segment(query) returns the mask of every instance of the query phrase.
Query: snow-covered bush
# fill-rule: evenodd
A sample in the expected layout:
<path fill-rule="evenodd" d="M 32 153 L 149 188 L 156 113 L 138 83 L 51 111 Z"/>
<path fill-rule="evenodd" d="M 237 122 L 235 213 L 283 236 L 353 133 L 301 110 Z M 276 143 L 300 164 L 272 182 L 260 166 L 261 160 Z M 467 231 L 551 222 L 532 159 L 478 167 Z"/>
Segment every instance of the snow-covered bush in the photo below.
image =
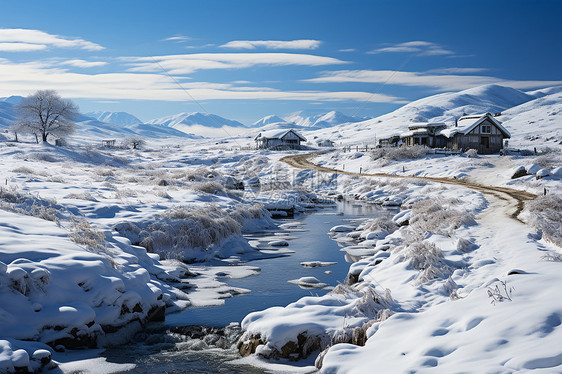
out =
<path fill-rule="evenodd" d="M 56 205 L 56 201 L 52 200 L 41 199 L 40 197 L 18 191 L 16 188 L 4 188 L 0 187 L 0 209 L 6 210 L 51 221 L 58 221 L 58 220 L 62 214 L 61 207 Z"/>
<path fill-rule="evenodd" d="M 209 181 L 193 183 L 192 188 L 193 190 L 215 195 L 218 194 L 224 194 L 225 190 L 223 185 L 217 182 L 210 180 L 212 181 Z"/>
<path fill-rule="evenodd" d="M 389 160 L 395 160 L 418 159 L 424 157 L 430 152 L 430 148 L 426 146 L 420 145 L 416 145 L 412 146 L 390 147 L 383 147 L 374 149 L 371 153 L 372 159 L 377 160 L 383 158 Z"/>
<path fill-rule="evenodd" d="M 69 235 L 70 239 L 79 244 L 85 245 L 93 249 L 104 249 L 105 235 L 103 232 L 91 226 L 89 222 L 85 219 L 73 219 L 72 224 Z"/>
<path fill-rule="evenodd" d="M 478 151 L 475 149 L 468 149 L 465 153 L 465 155 L 469 158 L 474 158 L 478 157 Z"/>
<path fill-rule="evenodd" d="M 23 166 L 16 168 L 11 171 L 15 173 L 26 174 L 31 174 L 29 175 L 35 174 L 35 171 L 27 167 Z"/>
<path fill-rule="evenodd" d="M 156 252 L 167 258 L 181 259 L 189 257 L 190 250 L 196 249 L 207 250 L 212 246 L 218 244 L 233 235 L 240 235 L 248 221 L 255 219 L 269 219 L 269 213 L 262 206 L 257 204 L 252 206 L 242 204 L 231 210 L 227 210 L 210 204 L 203 208 L 190 209 L 185 207 L 180 207 L 166 211 L 158 220 L 141 223 L 126 222 L 118 224 L 115 228 L 120 234 L 131 240 L 133 244 L 141 245 L 148 250 Z"/>
<path fill-rule="evenodd" d="M 422 283 L 438 278 L 443 279 L 449 277 L 455 269 L 447 264 L 440 249 L 433 243 L 423 241 L 413 243 L 408 246 L 403 253 L 404 255 L 404 259 L 408 261 L 413 268 L 421 271 L 418 280 Z"/>
<path fill-rule="evenodd" d="M 457 200 L 451 199 L 423 199 L 412 204 L 412 214 L 410 220 L 409 230 L 422 234 L 427 231 L 448 235 L 458 228 L 465 225 L 471 225 L 475 224 L 474 215 L 465 211 L 461 211 L 450 207 L 455 204 Z"/>
<path fill-rule="evenodd" d="M 562 247 L 562 198 L 556 195 L 538 196 L 536 199 L 528 203 L 528 209 L 531 214 L 530 219 L 530 223 L 542 233 L 543 238 L 561 247 Z"/>

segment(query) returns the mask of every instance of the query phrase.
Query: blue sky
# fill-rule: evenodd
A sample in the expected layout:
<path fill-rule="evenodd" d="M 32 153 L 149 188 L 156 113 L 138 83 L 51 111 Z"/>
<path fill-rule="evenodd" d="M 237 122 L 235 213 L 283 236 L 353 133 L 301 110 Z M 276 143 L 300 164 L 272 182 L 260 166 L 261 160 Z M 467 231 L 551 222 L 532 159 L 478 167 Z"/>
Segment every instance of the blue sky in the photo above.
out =
<path fill-rule="evenodd" d="M 127 111 L 146 121 L 171 114 L 204 110 L 249 124 L 268 114 L 282 115 L 302 109 L 339 110 L 349 115 L 372 116 L 383 114 L 411 101 L 439 92 L 456 91 L 488 83 L 496 83 L 524 90 L 562 84 L 562 1 L 334 1 L 330 0 L 270 1 L 123 1 L 39 1 L 3 2 L 0 17 L 0 96 L 27 95 L 38 89 L 55 89 L 78 103 L 82 112 L 97 110 Z"/>

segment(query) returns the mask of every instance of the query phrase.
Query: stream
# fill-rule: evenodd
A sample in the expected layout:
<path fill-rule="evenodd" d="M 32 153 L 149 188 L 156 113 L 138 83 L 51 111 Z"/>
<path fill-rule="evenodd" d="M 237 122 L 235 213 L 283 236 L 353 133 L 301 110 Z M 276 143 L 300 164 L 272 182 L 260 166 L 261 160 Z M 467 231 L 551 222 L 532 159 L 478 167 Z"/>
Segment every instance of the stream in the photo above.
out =
<path fill-rule="evenodd" d="M 340 250 L 341 246 L 328 235 L 330 228 L 337 225 L 348 224 L 353 220 L 377 217 L 390 211 L 379 206 L 339 202 L 336 206 L 324 208 L 289 219 L 277 220 L 285 229 L 244 236 L 250 240 L 270 240 L 275 236 L 288 241 L 290 252 L 277 257 L 250 261 L 245 264 L 261 268 L 259 274 L 239 279 L 223 279 L 228 285 L 252 290 L 249 294 L 241 295 L 226 299 L 224 305 L 198 308 L 194 307 L 166 316 L 166 322 L 150 324 L 143 332 L 136 335 L 133 343 L 106 350 L 102 355 L 110 362 L 124 364 L 136 364 L 135 368 L 123 373 L 263 373 L 264 369 L 246 365 L 234 365 L 230 362 L 240 358 L 235 344 L 240 334 L 239 322 L 249 313 L 275 306 L 284 306 L 305 296 L 326 294 L 330 289 L 305 289 L 287 281 L 307 276 L 313 276 L 332 287 L 344 281 L 350 265 Z M 305 267 L 300 264 L 307 261 L 333 262 L 337 264 L 320 267 Z M 190 265 L 190 269 L 196 272 L 198 267 L 209 265 Z"/>

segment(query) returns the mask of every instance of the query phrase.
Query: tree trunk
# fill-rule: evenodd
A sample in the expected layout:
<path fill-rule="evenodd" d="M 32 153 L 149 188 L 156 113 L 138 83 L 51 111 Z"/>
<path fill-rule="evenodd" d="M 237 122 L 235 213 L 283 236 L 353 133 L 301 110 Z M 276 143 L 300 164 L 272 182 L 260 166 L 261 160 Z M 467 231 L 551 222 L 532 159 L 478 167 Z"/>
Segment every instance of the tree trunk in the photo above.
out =
<path fill-rule="evenodd" d="M 15 138 L 15 142 L 18 142 L 18 136 L 17 132 L 14 132 Z"/>
<path fill-rule="evenodd" d="M 38 138 L 37 134 L 34 134 L 36 139 L 36 143 L 39 144 Z"/>
<path fill-rule="evenodd" d="M 47 142 L 47 138 L 48 134 L 47 133 L 43 133 L 42 136 L 42 140 L 43 142 Z"/>

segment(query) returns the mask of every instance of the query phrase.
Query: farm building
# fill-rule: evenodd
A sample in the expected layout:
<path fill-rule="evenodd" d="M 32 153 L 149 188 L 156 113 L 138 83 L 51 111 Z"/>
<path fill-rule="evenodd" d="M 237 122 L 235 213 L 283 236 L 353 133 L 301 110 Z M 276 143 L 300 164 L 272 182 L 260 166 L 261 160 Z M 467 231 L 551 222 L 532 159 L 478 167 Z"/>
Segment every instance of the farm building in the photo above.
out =
<path fill-rule="evenodd" d="M 453 127 L 448 127 L 443 123 L 416 123 L 409 126 L 409 131 L 404 133 L 400 134 L 399 138 L 395 135 L 391 137 L 380 139 L 379 146 L 392 146 L 403 145 L 407 146 L 420 145 L 424 145 L 433 148 L 444 148 L 460 150 L 476 149 L 479 154 L 490 154 L 499 152 L 503 147 L 503 140 L 511 137 L 510 134 L 491 113 L 477 115 L 465 116 L 458 119 Z"/>
<path fill-rule="evenodd" d="M 301 142 L 305 142 L 308 140 L 306 138 L 293 129 L 285 130 L 272 130 L 261 132 L 256 136 L 254 140 L 256 141 L 257 147 L 261 149 L 280 148 L 300 148 Z"/>

